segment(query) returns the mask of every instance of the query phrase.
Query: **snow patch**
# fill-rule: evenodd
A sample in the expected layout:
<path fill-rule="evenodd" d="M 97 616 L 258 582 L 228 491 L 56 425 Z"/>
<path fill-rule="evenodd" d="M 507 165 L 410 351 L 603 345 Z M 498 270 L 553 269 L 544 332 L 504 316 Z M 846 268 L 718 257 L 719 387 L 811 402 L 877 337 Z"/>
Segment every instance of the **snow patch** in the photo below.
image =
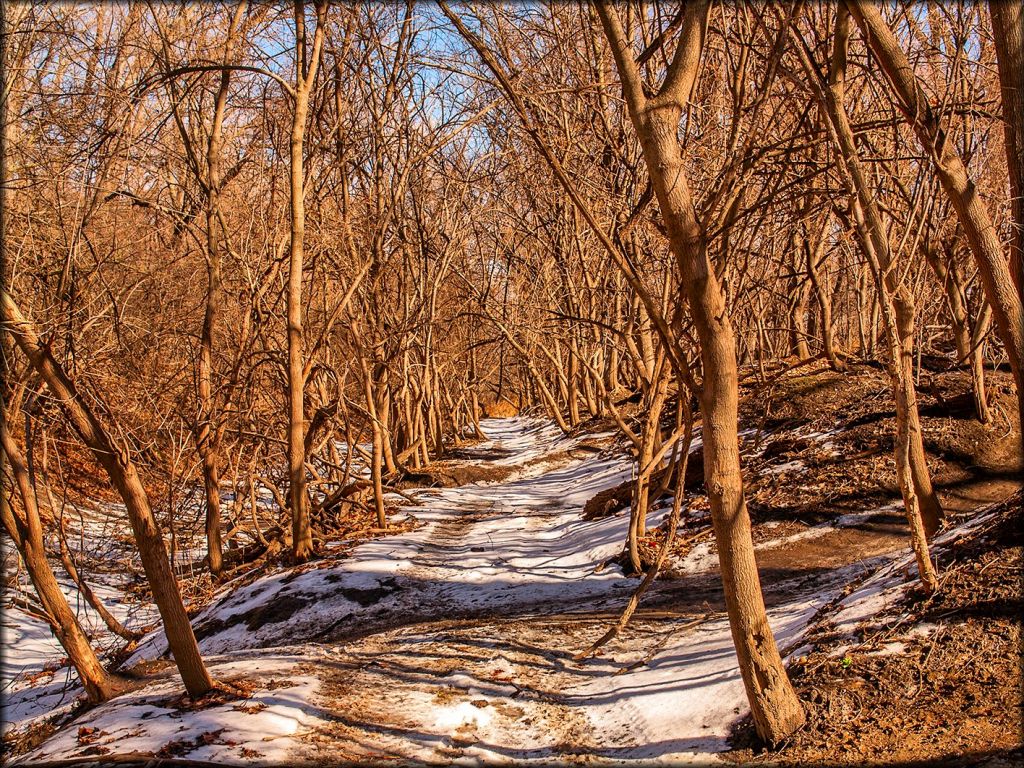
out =
<path fill-rule="evenodd" d="M 142 690 L 123 695 L 89 713 L 88 727 L 96 729 L 83 740 L 74 726 L 64 729 L 35 750 L 14 761 L 10 765 L 31 765 L 44 759 L 69 758 L 108 753 L 179 754 L 187 754 L 190 759 L 239 764 L 257 760 L 271 764 L 283 762 L 300 747 L 302 736 L 325 722 L 309 704 L 319 684 L 317 677 L 296 669 L 304 658 L 264 656 L 257 659 L 220 663 L 215 659 L 210 660 L 209 669 L 216 679 L 257 676 L 264 686 L 273 675 L 286 678 L 254 692 L 249 698 L 195 710 L 182 709 L 169 702 L 182 691 L 178 679 L 148 686 Z"/>

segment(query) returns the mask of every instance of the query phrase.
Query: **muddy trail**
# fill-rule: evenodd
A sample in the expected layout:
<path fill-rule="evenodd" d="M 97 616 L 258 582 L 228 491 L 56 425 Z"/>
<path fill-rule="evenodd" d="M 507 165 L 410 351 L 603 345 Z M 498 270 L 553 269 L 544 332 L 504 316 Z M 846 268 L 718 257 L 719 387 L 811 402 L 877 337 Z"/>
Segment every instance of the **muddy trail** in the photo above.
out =
<path fill-rule="evenodd" d="M 185 713 L 167 693 L 175 688 L 160 632 L 143 641 L 125 666 L 147 669 L 153 685 L 87 714 L 26 757 L 35 760 L 90 754 L 138 752 L 200 760 L 324 765 L 363 760 L 424 763 L 705 761 L 728 748 L 729 728 L 747 709 L 727 621 L 705 502 L 695 494 L 683 519 L 667 576 L 655 582 L 629 626 L 593 659 L 575 661 L 616 619 L 639 580 L 619 568 L 629 511 L 586 521 L 582 508 L 596 494 L 630 479 L 633 464 L 607 434 L 568 438 L 544 421 L 516 418 L 485 421 L 489 440 L 463 449 L 445 468 L 453 477 L 468 466 L 477 482 L 413 490 L 412 529 L 226 588 L 193 622 L 214 674 L 248 692 L 246 700 Z M 770 621 L 784 655 L 799 649 L 810 620 L 849 585 L 909 549 L 901 507 L 890 498 L 858 508 L 821 508 L 800 516 L 754 515 L 754 539 Z M 986 497 L 1004 492 L 1003 483 L 981 480 L 971 492 Z M 104 736 L 93 743 L 73 736 L 81 721 Z M 652 529 L 665 518 L 664 503 L 649 515 Z M 829 437 L 811 435 L 829 455 Z"/>
<path fill-rule="evenodd" d="M 367 624 L 335 629 L 318 701 L 330 725 L 318 731 L 303 755 L 311 760 L 389 758 L 448 761 L 483 753 L 516 760 L 557 758 L 568 762 L 691 754 L 714 748 L 713 739 L 661 741 L 643 707 L 623 696 L 629 673 L 646 666 L 664 675 L 667 660 L 659 661 L 668 644 L 685 647 L 688 636 L 725 625 L 724 600 L 716 567 L 704 568 L 655 582 L 627 630 L 595 659 L 579 662 L 573 656 L 590 645 L 617 617 L 638 579 L 619 580 L 581 604 L 577 594 L 519 599 L 511 610 L 505 605 L 474 608 L 446 601 L 417 586 L 406 586 L 403 601 L 416 609 L 371 631 Z M 545 482 L 546 475 L 569 471 L 582 457 L 568 450 L 540 474 L 518 483 L 530 486 L 528 495 L 501 483 L 485 489 L 449 489 L 441 495 L 463 497 L 447 519 L 435 525 L 403 578 L 423 584 L 447 583 L 464 572 L 483 573 L 500 569 L 515 553 L 492 541 L 483 546 L 475 532 L 497 522 L 542 537 L 551 530 L 552 511 L 564 505 L 560 484 Z M 852 566 L 866 565 L 907 546 L 907 525 L 899 512 L 886 510 L 812 536 L 769 539 L 759 547 L 758 560 L 768 608 L 794 604 L 836 588 L 850 579 Z M 457 724 L 447 737 L 416 731 L 416 717 L 407 715 L 411 702 L 414 714 L 423 708 L 455 710 L 444 725 Z M 513 459 L 515 454 L 499 439 L 466 451 L 460 459 L 481 465 Z M 588 692 L 601 679 L 611 683 L 603 708 Z M 480 724 L 490 733 L 520 734 L 505 744 L 485 741 Z M 677 668 L 680 679 L 688 679 L 685 663 Z M 539 743 L 532 749 L 515 748 L 515 743 Z"/>

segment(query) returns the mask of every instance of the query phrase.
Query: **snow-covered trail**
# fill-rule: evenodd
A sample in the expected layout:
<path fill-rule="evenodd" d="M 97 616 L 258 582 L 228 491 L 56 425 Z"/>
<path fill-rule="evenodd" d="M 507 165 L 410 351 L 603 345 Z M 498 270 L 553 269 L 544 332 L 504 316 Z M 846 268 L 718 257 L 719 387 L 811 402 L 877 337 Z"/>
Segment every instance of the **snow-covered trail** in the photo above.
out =
<path fill-rule="evenodd" d="M 615 567 L 596 573 L 621 548 L 626 524 L 622 516 L 589 522 L 579 518 L 581 508 L 592 495 L 629 477 L 631 464 L 621 455 L 595 456 L 594 449 L 582 450 L 545 421 L 517 419 L 484 422 L 490 440 L 468 451 L 471 461 L 493 461 L 521 467 L 504 482 L 415 492 L 422 505 L 408 508 L 423 525 L 411 531 L 362 543 L 346 556 L 324 558 L 301 568 L 280 571 L 240 587 L 230 585 L 193 621 L 204 654 L 292 644 L 296 638 L 325 642 L 360 635 L 372 630 L 439 618 L 544 608 L 553 611 L 579 604 L 580 600 L 627 589 L 630 584 Z M 162 633 L 154 633 L 133 656 L 131 662 L 154 658 L 166 650 Z"/>
<path fill-rule="evenodd" d="M 658 584 L 647 604 L 659 610 L 643 614 L 596 659 L 577 664 L 571 657 L 601 635 L 636 583 L 607 561 L 621 551 L 628 522 L 626 514 L 585 522 L 579 513 L 589 497 L 630 477 L 631 460 L 613 451 L 600 451 L 538 420 L 510 419 L 484 422 L 490 440 L 464 452 L 466 459 L 515 467 L 514 475 L 500 482 L 416 492 L 423 505 L 409 509 L 424 524 L 409 532 L 364 543 L 348 554 L 269 574 L 243 586 L 231 585 L 193 622 L 214 676 L 224 680 L 245 679 L 254 689 L 248 701 L 183 712 L 172 703 L 178 680 L 173 676 L 94 710 L 85 720 L 103 734 L 88 746 L 112 751 L 157 753 L 168 745 L 192 758 L 233 762 L 342 762 L 353 759 L 394 758 L 428 762 L 697 761 L 725 748 L 727 729 L 747 708 L 727 622 L 719 607 L 715 557 L 697 552 L 684 579 Z M 781 648 L 796 644 L 813 613 L 867 565 L 855 553 L 842 558 L 829 539 L 836 529 L 825 527 L 814 536 L 801 535 L 800 552 L 768 542 L 761 547 L 769 583 L 770 618 Z M 27 757 L 34 759 L 72 756 L 86 749 L 69 726 Z M 153 634 L 130 661 L 155 659 L 165 652 L 161 633 Z"/>

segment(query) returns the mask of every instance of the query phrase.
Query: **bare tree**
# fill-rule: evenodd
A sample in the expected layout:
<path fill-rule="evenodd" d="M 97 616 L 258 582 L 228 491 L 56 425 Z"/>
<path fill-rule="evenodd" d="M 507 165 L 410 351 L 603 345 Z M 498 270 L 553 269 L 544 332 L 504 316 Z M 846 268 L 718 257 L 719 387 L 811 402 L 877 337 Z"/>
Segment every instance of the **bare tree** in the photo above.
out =
<path fill-rule="evenodd" d="M 1010 265 L 984 202 L 977 194 L 975 184 L 949 138 L 942 117 L 931 105 L 895 35 L 883 18 L 878 7 L 865 0 L 850 0 L 848 6 L 889 81 L 896 102 L 917 136 L 958 216 L 983 279 L 986 295 L 1013 371 L 1018 395 L 1018 423 L 1022 423 L 1021 408 L 1024 401 L 1020 394 L 1024 389 L 1024 311 L 1021 294 L 1011 274 Z"/>
<path fill-rule="evenodd" d="M 1020 298 L 1024 302 L 1024 73 L 1024 9 L 1019 3 L 990 0 L 989 7 L 996 50 L 1003 112 L 1004 144 L 1009 175 L 1012 218 L 1014 230 L 1010 245 L 1010 270 Z"/>
<path fill-rule="evenodd" d="M 309 515 L 309 499 L 306 486 L 304 393 L 305 377 L 302 288 L 305 227 L 305 199 L 304 146 L 310 96 L 318 71 L 325 32 L 326 2 L 316 2 L 315 28 L 309 37 L 304 0 L 295 0 L 295 38 L 296 66 L 290 141 L 290 243 L 287 299 L 289 420 L 288 427 L 289 497 L 292 517 L 292 555 L 298 561 L 305 561 L 312 553 L 313 541 Z"/>
<path fill-rule="evenodd" d="M 144 569 L 163 622 L 167 640 L 186 688 L 191 696 L 198 697 L 208 692 L 214 684 L 205 666 L 181 598 L 177 580 L 172 572 L 162 534 L 150 507 L 148 496 L 128 451 L 116 445 L 90 407 L 77 391 L 74 384 L 51 354 L 47 345 L 40 340 L 31 321 L 24 317 L 5 289 L 0 294 L 3 321 L 19 348 L 45 382 L 63 410 L 69 422 L 106 472 L 126 507 Z"/>
<path fill-rule="evenodd" d="M 3 527 L 14 543 L 24 563 L 45 611 L 45 615 L 55 636 L 67 654 L 90 700 L 94 702 L 103 702 L 119 692 L 120 686 L 116 678 L 108 673 L 97 656 L 75 614 L 68 603 L 47 558 L 42 526 L 33 485 L 26 462 L 21 453 L 7 424 L 6 408 L 0 416 L 0 441 L 21 499 L 24 515 L 17 515 L 6 492 L 1 510 Z"/>
<path fill-rule="evenodd" d="M 768 624 L 755 558 L 739 463 L 737 415 L 737 375 L 734 334 L 718 280 L 707 255 L 707 236 L 699 220 L 687 182 L 678 137 L 679 123 L 694 86 L 700 66 L 708 6 L 697 2 L 686 7 L 677 47 L 660 89 L 648 98 L 628 39 L 614 7 L 599 5 L 597 9 L 618 69 L 631 120 L 643 147 L 646 163 L 685 289 L 685 297 L 700 343 L 703 378 L 700 401 L 703 424 L 705 482 L 710 500 L 728 613 L 740 668 L 757 731 L 767 742 L 776 743 L 789 735 L 804 722 L 803 710 L 792 688 Z"/>

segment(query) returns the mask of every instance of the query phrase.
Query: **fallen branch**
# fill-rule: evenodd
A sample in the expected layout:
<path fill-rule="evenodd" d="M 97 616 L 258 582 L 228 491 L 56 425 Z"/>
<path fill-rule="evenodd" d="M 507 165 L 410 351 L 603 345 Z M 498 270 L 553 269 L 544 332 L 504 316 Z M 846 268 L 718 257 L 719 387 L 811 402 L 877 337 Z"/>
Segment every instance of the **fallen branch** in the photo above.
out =
<path fill-rule="evenodd" d="M 671 637 L 682 631 L 693 627 L 705 622 L 711 618 L 713 614 L 709 612 L 681 626 L 672 628 L 664 633 L 661 638 L 647 654 L 641 658 L 616 671 L 612 676 L 616 676 L 630 672 L 649 663 L 655 656 L 665 645 Z"/>

